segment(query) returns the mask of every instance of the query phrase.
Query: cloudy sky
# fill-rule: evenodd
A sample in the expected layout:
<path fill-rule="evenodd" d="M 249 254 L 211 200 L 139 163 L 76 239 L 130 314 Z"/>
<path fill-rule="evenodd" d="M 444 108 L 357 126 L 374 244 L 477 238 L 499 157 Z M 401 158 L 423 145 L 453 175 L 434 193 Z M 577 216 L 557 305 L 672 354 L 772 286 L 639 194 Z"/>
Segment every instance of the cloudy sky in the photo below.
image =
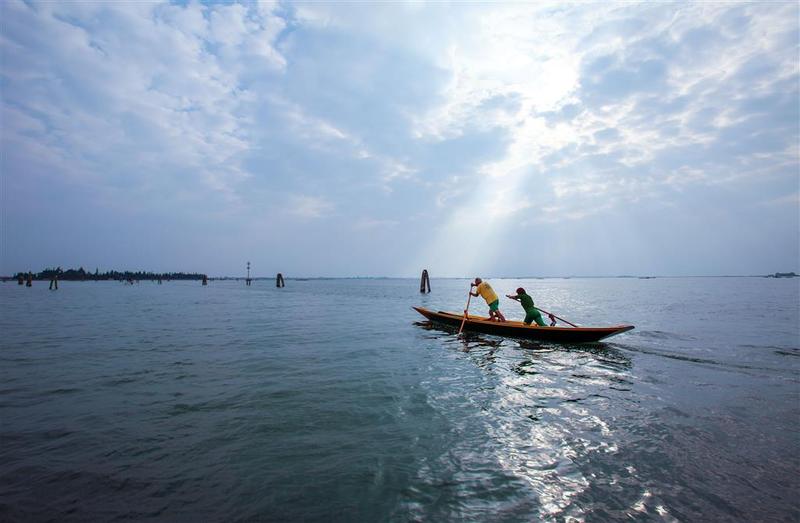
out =
<path fill-rule="evenodd" d="M 425 267 L 435 276 L 588 275 L 648 274 L 667 275 L 759 274 L 800 269 L 800 9 L 797 2 L 721 3 L 432 4 L 416 3 L 258 3 L 30 2 L 3 0 L 0 6 L 2 65 L 0 274 L 49 266 L 194 271 L 237 276 L 251 260 L 256 275 L 333 276 L 415 276 Z"/>

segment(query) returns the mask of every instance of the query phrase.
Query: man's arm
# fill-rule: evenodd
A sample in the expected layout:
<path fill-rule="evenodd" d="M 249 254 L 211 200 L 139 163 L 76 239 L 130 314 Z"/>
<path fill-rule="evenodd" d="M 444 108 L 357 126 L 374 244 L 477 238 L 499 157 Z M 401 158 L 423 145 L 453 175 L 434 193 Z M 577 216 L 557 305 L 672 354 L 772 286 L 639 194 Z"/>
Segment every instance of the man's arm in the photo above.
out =
<path fill-rule="evenodd" d="M 505 296 L 513 300 L 520 301 L 520 298 L 517 296 L 512 295 L 508 294 Z"/>

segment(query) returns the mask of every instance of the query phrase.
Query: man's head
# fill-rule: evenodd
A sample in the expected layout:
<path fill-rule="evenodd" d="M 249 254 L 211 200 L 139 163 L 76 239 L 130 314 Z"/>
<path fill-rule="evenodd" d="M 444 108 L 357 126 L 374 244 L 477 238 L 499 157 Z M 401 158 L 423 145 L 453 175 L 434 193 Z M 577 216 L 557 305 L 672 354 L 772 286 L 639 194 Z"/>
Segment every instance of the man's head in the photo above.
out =
<path fill-rule="evenodd" d="M 482 279 L 480 278 L 475 278 L 474 283 L 476 286 L 482 283 Z"/>
<path fill-rule="evenodd" d="M 522 295 L 526 294 L 525 289 L 520 287 L 516 289 L 517 295 Z"/>

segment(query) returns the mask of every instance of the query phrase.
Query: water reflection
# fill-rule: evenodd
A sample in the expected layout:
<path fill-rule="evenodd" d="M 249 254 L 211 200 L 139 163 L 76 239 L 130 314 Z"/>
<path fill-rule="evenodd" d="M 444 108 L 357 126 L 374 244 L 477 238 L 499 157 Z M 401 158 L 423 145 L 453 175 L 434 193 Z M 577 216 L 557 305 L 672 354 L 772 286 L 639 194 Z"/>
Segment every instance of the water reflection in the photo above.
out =
<path fill-rule="evenodd" d="M 559 352 L 574 352 L 589 355 L 600 361 L 609 365 L 617 365 L 629 370 L 632 364 L 631 359 L 627 356 L 613 344 L 602 342 L 577 344 L 573 343 L 563 343 L 543 342 L 499 337 L 470 331 L 466 331 L 454 339 L 450 337 L 442 338 L 437 336 L 436 339 L 442 339 L 449 344 L 458 342 L 465 353 L 477 349 L 489 348 L 491 354 L 501 346 L 513 346 L 517 348 L 538 353 Z M 418 321 L 413 324 L 429 331 L 437 331 L 455 335 L 459 330 L 447 325 L 429 321 Z"/>
<path fill-rule="evenodd" d="M 633 361 L 620 350 L 606 343 L 584 344 L 560 344 L 508 339 L 472 332 L 454 337 L 455 329 L 430 322 L 417 322 L 425 330 L 447 333 L 431 337 L 444 348 L 457 350 L 482 370 L 483 381 L 472 390 L 461 390 L 482 410 L 485 433 L 472 443 L 485 451 L 506 475 L 512 476 L 526 485 L 527 493 L 519 493 L 537 500 L 534 512 L 537 520 L 581 519 L 586 516 L 576 498 L 589 489 L 594 478 L 589 464 L 600 455 L 616 453 L 620 439 L 612 423 L 617 403 L 629 400 L 632 382 L 630 374 Z"/>

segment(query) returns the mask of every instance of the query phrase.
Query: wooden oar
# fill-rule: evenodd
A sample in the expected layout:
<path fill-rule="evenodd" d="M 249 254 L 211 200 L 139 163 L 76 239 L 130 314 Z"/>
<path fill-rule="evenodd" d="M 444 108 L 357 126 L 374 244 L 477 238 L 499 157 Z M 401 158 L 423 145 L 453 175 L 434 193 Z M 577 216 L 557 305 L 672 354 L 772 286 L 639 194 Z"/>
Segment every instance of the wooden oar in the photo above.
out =
<path fill-rule="evenodd" d="M 464 317 L 462 321 L 462 323 L 458 332 L 458 336 L 462 333 L 464 326 L 468 316 L 468 311 L 472 295 L 471 290 L 471 286 L 469 291 L 467 303 L 464 312 Z"/>
<path fill-rule="evenodd" d="M 538 307 L 535 307 L 537 310 L 563 322 L 573 327 L 578 328 L 578 326 L 545 310 Z"/>

